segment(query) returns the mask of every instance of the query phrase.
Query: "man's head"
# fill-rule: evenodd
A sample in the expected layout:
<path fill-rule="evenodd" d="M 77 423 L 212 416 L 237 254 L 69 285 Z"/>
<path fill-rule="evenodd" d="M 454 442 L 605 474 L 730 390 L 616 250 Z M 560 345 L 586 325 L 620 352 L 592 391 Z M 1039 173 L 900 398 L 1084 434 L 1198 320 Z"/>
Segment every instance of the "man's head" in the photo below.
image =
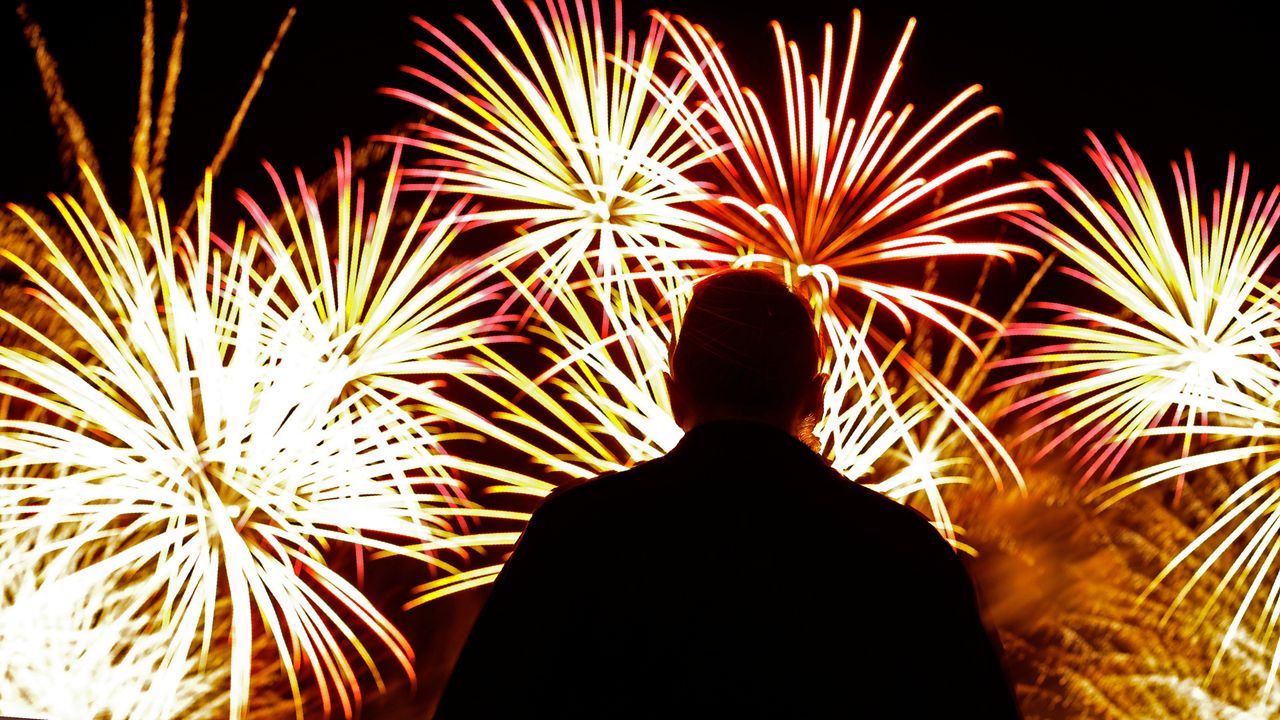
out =
<path fill-rule="evenodd" d="M 820 412 L 824 377 L 819 375 L 819 342 L 807 305 L 776 276 L 764 270 L 734 270 L 718 273 L 696 284 L 676 342 L 672 349 L 668 385 L 676 421 L 685 429 L 713 420 L 737 419 L 764 422 L 798 435 L 805 418 Z"/>

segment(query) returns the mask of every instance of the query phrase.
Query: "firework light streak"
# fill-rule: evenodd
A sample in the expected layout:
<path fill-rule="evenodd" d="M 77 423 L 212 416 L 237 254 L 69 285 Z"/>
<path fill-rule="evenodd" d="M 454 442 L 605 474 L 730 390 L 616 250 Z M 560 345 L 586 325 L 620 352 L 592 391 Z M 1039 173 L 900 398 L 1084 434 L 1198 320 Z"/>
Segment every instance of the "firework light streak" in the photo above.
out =
<path fill-rule="evenodd" d="M 433 154 L 421 167 L 406 172 L 442 184 L 442 188 L 496 201 L 497 208 L 475 212 L 476 218 L 516 222 L 521 238 L 504 246 L 507 262 L 542 255 L 538 266 L 528 274 L 541 278 L 554 293 L 562 290 L 569 274 L 589 255 L 597 259 L 599 272 L 606 275 L 625 270 L 626 258 L 639 253 L 648 268 L 673 266 L 665 251 L 701 252 L 689 236 L 708 229 L 711 223 L 683 207 L 706 193 L 684 175 L 703 160 L 704 154 L 687 134 L 683 104 L 695 87 L 688 79 L 663 82 L 654 74 L 664 44 L 664 28 L 655 20 L 642 40 L 622 29 L 620 4 L 614 4 L 614 27 L 607 29 L 597 1 L 526 3 L 539 32 L 527 37 L 502 1 L 494 0 L 520 52 L 508 56 L 482 29 L 463 17 L 458 19 L 485 49 L 478 57 L 436 26 L 418 19 L 432 40 L 418 44 L 446 69 L 440 75 L 409 67 L 405 70 L 450 100 L 442 102 L 404 90 L 387 91 L 433 113 L 431 122 L 418 127 L 419 137 L 401 139 Z"/>
<path fill-rule="evenodd" d="M 154 3 L 149 0 L 144 5 L 137 115 L 130 148 L 131 166 L 145 169 L 148 187 L 158 195 L 165 170 L 187 34 L 188 2 L 181 0 L 175 32 L 169 39 L 169 50 L 158 108 L 153 106 L 154 88 L 156 84 L 156 37 Z M 106 208 L 98 208 L 92 185 L 86 178 L 101 176 L 97 154 L 81 117 L 68 98 L 56 61 L 49 49 L 41 26 L 31 15 L 25 2 L 18 2 L 17 13 L 40 74 L 41 83 L 47 99 L 51 122 L 57 133 L 63 170 L 78 181 L 78 199 L 85 212 L 100 225 Z M 273 42 L 264 55 L 210 165 L 210 174 L 215 178 L 235 145 L 242 124 L 291 25 L 297 9 L 291 8 L 282 21 Z M 146 223 L 142 193 L 134 184 L 130 189 L 130 209 L 126 220 L 132 228 Z M 199 187 L 179 224 L 186 226 L 193 217 L 200 192 Z M 88 166 L 89 174 L 76 172 L 79 166 Z"/>
<path fill-rule="evenodd" d="M 49 419 L 3 421 L 0 444 L 9 473 L 0 492 L 1 540 L 60 525 L 87 526 L 129 538 L 130 543 L 88 568 L 99 577 L 146 564 L 161 581 L 171 645 L 165 661 L 185 664 L 189 651 L 208 658 L 220 621 L 230 622 L 230 714 L 240 718 L 248 706 L 256 622 L 274 642 L 301 715 L 300 667 L 311 670 L 327 715 L 335 698 L 349 717 L 361 700 L 356 666 L 347 658 L 350 651 L 382 688 L 381 674 L 361 635 L 372 635 L 412 677 L 411 650 L 403 637 L 357 587 L 326 565 L 323 551 L 333 543 L 406 556 L 453 571 L 432 552 L 452 545 L 448 520 L 463 512 L 454 496 L 416 489 L 422 468 L 445 464 L 427 432 L 406 425 L 422 421 L 382 395 L 386 385 L 351 386 L 355 360 L 346 353 L 362 330 L 333 317 L 317 328 L 311 308 L 282 316 L 274 289 L 284 283 L 279 272 L 261 278 L 252 269 L 251 245 L 241 231 L 227 254 L 214 252 L 207 203 L 202 202 L 194 238 L 169 226 L 164 206 L 147 201 L 145 238 L 141 243 L 115 215 L 106 216 L 110 233 L 99 234 L 75 200 L 54 200 L 94 270 L 82 276 L 40 227 L 32 223 L 54 266 L 76 290 L 66 295 L 19 258 L 7 252 L 49 306 L 79 335 L 73 349 L 65 350 L 2 309 L 0 317 L 19 326 L 43 348 L 37 353 L 0 348 L 0 366 L 14 381 L 0 384 L 0 393 L 45 411 Z M 47 548 L 48 563 L 69 565 L 73 546 Z M 446 472 L 429 477 L 434 487 L 448 482 Z M 155 262 L 144 259 L 143 241 Z"/>
<path fill-rule="evenodd" d="M 912 495 L 923 494 L 935 526 L 953 545 L 958 541 L 939 488 L 944 484 L 968 481 L 951 470 L 966 460 L 951 456 L 939 437 L 942 429 L 949 426 L 945 412 L 918 392 L 895 390 L 886 378 L 886 370 L 894 360 L 897 350 L 878 361 L 869 338 L 872 314 L 859 326 L 840 327 L 830 315 L 820 319 L 828 325 L 824 334 L 830 344 L 821 367 L 828 379 L 824 391 L 824 413 L 813 434 L 834 468 L 849 479 L 865 482 L 868 487 L 904 504 Z M 915 432 L 928 430 L 924 442 L 918 441 Z"/>
<path fill-rule="evenodd" d="M 1211 213 L 1203 216 L 1190 154 L 1183 169 L 1174 164 L 1180 220 L 1171 222 L 1150 175 L 1138 156 L 1121 140 L 1121 154 L 1111 154 L 1092 133 L 1089 154 L 1108 183 L 1112 200 L 1096 195 L 1062 167 L 1048 166 L 1066 192 L 1048 191 L 1074 222 L 1063 227 L 1039 215 L 1022 214 L 1017 221 L 1052 245 L 1075 266 L 1066 271 L 1092 288 L 1124 312 L 1055 303 L 1039 304 L 1060 313 L 1052 323 L 1022 323 L 1010 332 L 1045 339 L 1049 344 L 1005 363 L 1045 365 L 1013 381 L 1055 380 L 1054 385 L 1011 406 L 1039 420 L 1022 437 L 1053 427 L 1057 435 L 1040 449 L 1039 458 L 1065 443 L 1085 468 L 1082 480 L 1111 474 L 1129 449 L 1158 424 L 1185 424 L 1183 454 L 1190 452 L 1191 427 L 1205 423 L 1251 424 L 1268 416 L 1280 377 L 1274 345 L 1280 338 L 1280 305 L 1262 281 L 1276 254 L 1265 246 L 1280 215 L 1280 188 L 1249 197 L 1247 164 L 1237 176 L 1235 158 L 1229 160 L 1224 190 L 1214 192 Z"/>

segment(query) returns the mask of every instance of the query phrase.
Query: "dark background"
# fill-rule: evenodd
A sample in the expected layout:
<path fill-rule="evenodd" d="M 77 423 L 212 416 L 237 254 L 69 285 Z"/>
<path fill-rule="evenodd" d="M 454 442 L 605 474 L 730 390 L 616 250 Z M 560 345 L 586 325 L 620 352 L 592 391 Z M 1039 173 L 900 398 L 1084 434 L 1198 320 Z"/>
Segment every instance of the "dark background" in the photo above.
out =
<path fill-rule="evenodd" d="M 774 18 L 809 51 L 809 66 L 817 66 L 822 22 L 829 21 L 846 34 L 852 6 L 864 13 L 863 78 L 880 73 L 910 14 L 920 20 L 895 95 L 930 112 L 972 82 L 985 85 L 984 99 L 1005 109 L 1003 121 L 984 130 L 988 141 L 1017 151 L 1024 170 L 1036 170 L 1040 158 L 1048 158 L 1083 173 L 1089 168 L 1081 149 L 1087 127 L 1108 138 L 1121 131 L 1157 174 L 1186 147 L 1193 151 L 1206 182 L 1220 183 L 1228 151 L 1253 164 L 1256 187 L 1280 182 L 1280 145 L 1275 140 L 1274 94 L 1280 77 L 1273 18 L 1239 2 L 1216 2 L 1176 13 L 1171 5 L 1110 2 L 991 4 L 873 0 L 849 4 L 798 0 L 770 4 L 668 0 L 661 7 L 705 24 L 726 46 L 744 84 L 766 88 L 777 82 L 776 56 L 767 22 Z M 413 42 L 426 34 L 407 19 L 414 13 L 461 32 L 451 14 L 461 12 L 501 37 L 500 17 L 485 0 L 387 0 L 359 4 L 304 1 L 224 171 L 221 187 L 264 188 L 263 158 L 284 169 L 298 164 L 312 176 L 332 165 L 331 153 L 344 136 L 362 139 L 415 116 L 408 104 L 376 93 L 380 86 L 420 87 L 398 67 L 426 61 Z M 189 198 L 289 4 L 272 0 L 193 0 L 165 193 Z M 142 2 L 89 3 L 30 0 L 30 12 L 43 25 L 49 47 L 58 59 L 69 99 L 81 113 L 101 159 L 108 188 L 128 182 L 129 137 L 135 120 Z M 46 192 L 66 187 L 36 68 L 11 4 L 0 17 L 0 128 L 5 148 L 0 165 L 0 201 L 38 202 Z M 177 15 L 177 2 L 156 0 L 162 54 Z M 637 28 L 648 3 L 626 2 L 626 11 Z"/>

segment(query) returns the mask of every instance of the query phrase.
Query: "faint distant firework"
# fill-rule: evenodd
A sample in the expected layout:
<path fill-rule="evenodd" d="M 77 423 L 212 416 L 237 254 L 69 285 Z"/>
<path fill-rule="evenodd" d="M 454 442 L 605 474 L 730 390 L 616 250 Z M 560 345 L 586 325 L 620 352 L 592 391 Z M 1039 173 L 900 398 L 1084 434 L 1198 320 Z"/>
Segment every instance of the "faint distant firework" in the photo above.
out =
<path fill-rule="evenodd" d="M 1272 659 L 1269 649 L 1255 637 L 1242 633 L 1227 637 L 1236 608 L 1248 587 L 1237 583 L 1219 584 L 1225 575 L 1211 568 L 1183 600 L 1188 609 L 1197 609 L 1195 621 L 1170 622 L 1165 611 L 1180 592 L 1179 584 L 1148 585 L 1167 557 L 1169 547 L 1185 546 L 1196 538 L 1201 508 L 1217 506 L 1228 497 L 1236 480 L 1229 465 L 1199 474 L 1176 507 L 1153 493 L 1138 494 L 1102 513 L 1075 488 L 1076 478 L 1049 463 L 1028 468 L 1028 492 L 1018 495 L 971 489 L 950 496 L 949 509 L 978 554 L 967 564 L 983 593 L 987 612 L 1002 641 L 1010 680 L 1016 687 L 1021 711 L 1027 720 L 1106 717 L 1120 720 L 1261 719 L 1274 717 L 1280 709 L 1280 694 L 1274 686 L 1264 692 Z"/>

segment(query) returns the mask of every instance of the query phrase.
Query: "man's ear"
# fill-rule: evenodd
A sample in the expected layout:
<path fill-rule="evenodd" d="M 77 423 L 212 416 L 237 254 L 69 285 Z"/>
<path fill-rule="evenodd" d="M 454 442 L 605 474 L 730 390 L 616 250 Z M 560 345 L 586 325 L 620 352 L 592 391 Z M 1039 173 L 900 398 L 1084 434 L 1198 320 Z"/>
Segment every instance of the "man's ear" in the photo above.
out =
<path fill-rule="evenodd" d="M 825 408 L 825 391 L 829 375 L 825 373 L 818 373 L 811 381 L 805 393 L 806 400 L 801 417 L 812 415 L 816 420 L 821 418 Z"/>
<path fill-rule="evenodd" d="M 687 399 L 682 388 L 669 372 L 664 372 L 663 376 L 667 389 L 674 420 L 679 427 L 687 430 L 686 423 L 688 419 Z"/>

